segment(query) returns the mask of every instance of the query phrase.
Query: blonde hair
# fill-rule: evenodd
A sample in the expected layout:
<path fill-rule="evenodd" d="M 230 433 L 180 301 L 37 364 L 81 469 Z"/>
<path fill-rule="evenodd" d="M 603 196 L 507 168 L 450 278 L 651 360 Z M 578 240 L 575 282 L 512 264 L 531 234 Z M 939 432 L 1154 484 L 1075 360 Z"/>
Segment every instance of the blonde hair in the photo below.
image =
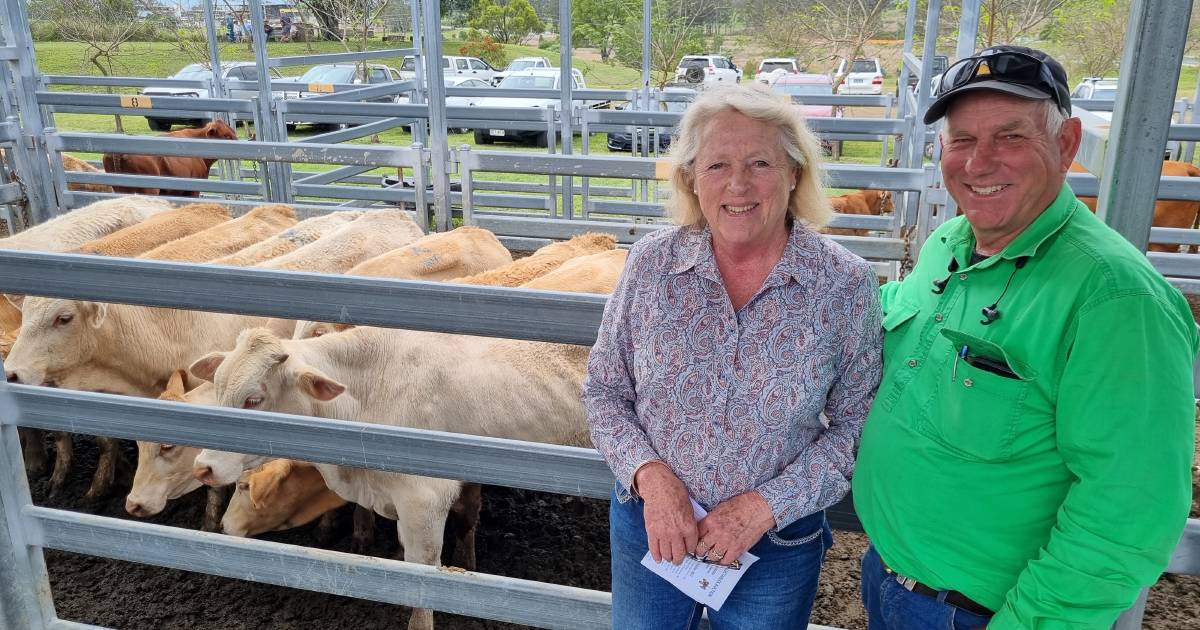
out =
<path fill-rule="evenodd" d="M 731 111 L 777 127 L 780 146 L 788 156 L 797 172 L 797 186 L 789 192 L 787 209 L 790 216 L 814 228 L 825 226 L 833 215 L 826 193 L 821 146 L 817 137 L 808 127 L 798 107 L 793 106 L 789 97 L 772 92 L 762 84 L 750 83 L 706 88 L 688 108 L 681 120 L 670 148 L 674 169 L 671 179 L 672 193 L 665 206 L 675 223 L 687 226 L 703 226 L 705 222 L 694 188 L 695 181 L 694 162 L 707 133 L 709 123 L 720 113 Z"/>

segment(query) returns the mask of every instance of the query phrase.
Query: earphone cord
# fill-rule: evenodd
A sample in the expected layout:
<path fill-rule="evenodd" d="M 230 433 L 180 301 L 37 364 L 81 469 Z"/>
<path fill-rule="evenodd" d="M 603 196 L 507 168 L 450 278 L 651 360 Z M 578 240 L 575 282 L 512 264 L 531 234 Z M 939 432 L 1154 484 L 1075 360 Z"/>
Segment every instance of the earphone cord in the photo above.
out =
<path fill-rule="evenodd" d="M 1017 271 L 1024 267 L 1028 259 L 1029 258 L 1024 256 L 1017 259 L 1013 270 L 1010 275 L 1002 292 L 989 308 L 995 309 L 1006 294 Z"/>

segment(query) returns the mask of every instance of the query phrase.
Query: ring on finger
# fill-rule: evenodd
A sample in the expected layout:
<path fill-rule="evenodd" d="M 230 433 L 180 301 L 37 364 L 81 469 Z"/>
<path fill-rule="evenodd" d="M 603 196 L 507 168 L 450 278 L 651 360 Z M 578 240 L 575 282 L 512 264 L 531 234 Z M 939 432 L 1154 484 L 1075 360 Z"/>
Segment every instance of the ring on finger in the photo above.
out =
<path fill-rule="evenodd" d="M 719 561 L 723 559 L 724 554 L 720 553 L 713 553 L 709 552 L 711 553 L 706 554 L 706 558 L 715 561 Z"/>

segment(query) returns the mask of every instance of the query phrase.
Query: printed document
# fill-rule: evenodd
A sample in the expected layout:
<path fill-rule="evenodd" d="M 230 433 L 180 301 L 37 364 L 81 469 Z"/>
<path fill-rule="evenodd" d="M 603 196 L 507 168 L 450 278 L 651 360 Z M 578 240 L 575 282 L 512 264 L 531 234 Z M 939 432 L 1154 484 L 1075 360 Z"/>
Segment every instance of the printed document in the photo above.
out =
<path fill-rule="evenodd" d="M 714 610 L 718 610 L 751 564 L 757 561 L 758 557 L 747 552 L 739 556 L 740 569 L 734 569 L 719 565 L 702 562 L 690 556 L 686 556 L 681 564 L 677 566 L 666 560 L 656 563 L 648 551 L 640 563 L 668 581 L 686 595 Z M 692 499 L 693 512 L 697 521 L 705 517 L 708 513 Z"/>

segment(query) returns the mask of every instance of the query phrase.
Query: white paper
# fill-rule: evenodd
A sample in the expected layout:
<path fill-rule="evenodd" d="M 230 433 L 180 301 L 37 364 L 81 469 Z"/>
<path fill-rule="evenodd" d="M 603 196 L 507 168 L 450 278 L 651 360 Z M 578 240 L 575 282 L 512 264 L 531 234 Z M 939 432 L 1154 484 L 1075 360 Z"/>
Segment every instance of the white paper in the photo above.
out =
<path fill-rule="evenodd" d="M 665 579 L 682 592 L 698 602 L 714 610 L 718 610 L 732 591 L 746 570 L 759 558 L 745 551 L 739 558 L 740 571 L 719 565 L 705 563 L 688 556 L 677 566 L 666 560 L 656 563 L 648 551 L 641 561 L 642 565 Z M 693 512 L 697 521 L 705 517 L 708 513 L 692 499 Z"/>

